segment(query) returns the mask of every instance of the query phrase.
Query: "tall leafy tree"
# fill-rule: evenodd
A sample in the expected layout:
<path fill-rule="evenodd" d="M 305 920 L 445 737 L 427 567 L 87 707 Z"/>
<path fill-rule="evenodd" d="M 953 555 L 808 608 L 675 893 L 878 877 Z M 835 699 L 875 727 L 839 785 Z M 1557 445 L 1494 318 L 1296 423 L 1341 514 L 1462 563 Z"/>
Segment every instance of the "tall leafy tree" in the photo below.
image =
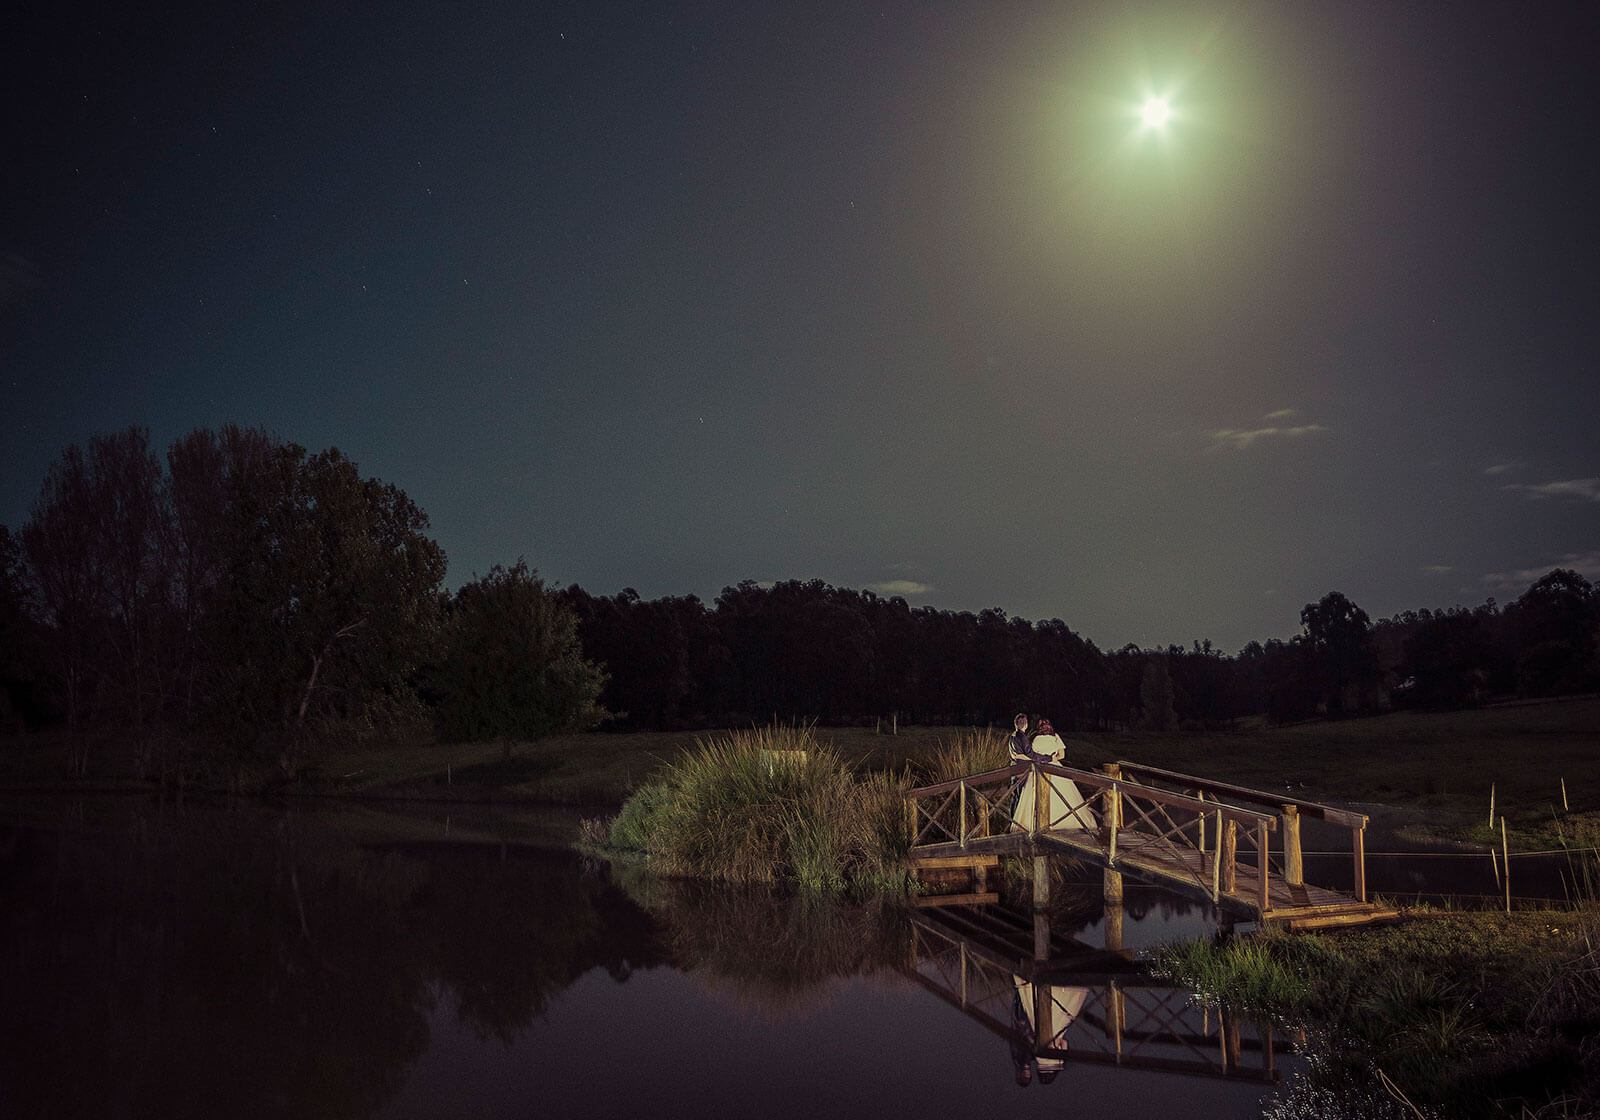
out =
<path fill-rule="evenodd" d="M 1553 695 L 1584 691 L 1600 686 L 1600 668 L 1596 656 L 1600 638 L 1600 593 L 1581 573 L 1568 569 L 1554 569 L 1537 581 L 1506 609 L 1507 621 L 1518 647 L 1518 690 L 1528 695 Z"/>
<path fill-rule="evenodd" d="M 1320 675 L 1324 699 L 1329 713 L 1337 714 L 1362 705 L 1361 688 L 1376 678 L 1377 665 L 1371 641 L 1370 616 L 1341 593 L 1333 590 L 1316 603 L 1306 605 L 1301 612 L 1301 621 Z"/>
<path fill-rule="evenodd" d="M 1497 651 L 1479 613 L 1459 609 L 1431 614 L 1420 620 L 1405 641 L 1402 668 L 1408 687 L 1403 699 L 1421 706 L 1436 708 L 1455 708 L 1476 705 L 1486 693 L 1497 656 Z"/>
<path fill-rule="evenodd" d="M 100 573 L 97 562 L 98 525 L 105 512 L 104 498 L 82 449 L 74 443 L 51 465 L 20 537 L 42 619 L 48 631 L 48 660 L 61 685 L 67 726 L 69 775 L 81 777 L 87 773 L 88 751 L 84 725 L 94 683 L 93 660 L 97 631 L 102 624 Z"/>
<path fill-rule="evenodd" d="M 496 564 L 487 575 L 462 587 L 451 605 L 440 672 L 442 733 L 455 740 L 502 740 L 508 758 L 512 739 L 531 740 L 566 731 L 591 728 L 606 716 L 598 704 L 605 682 L 603 670 L 583 657 L 575 614 L 560 597 L 546 589 L 541 579 L 521 559 L 509 569 Z"/>
<path fill-rule="evenodd" d="M 36 670 L 34 664 L 41 646 L 41 634 L 29 611 L 30 589 L 20 541 L 6 525 L 0 525 L 0 732 L 19 730 L 28 719 L 37 718 L 38 701 L 35 691 Z"/>
<path fill-rule="evenodd" d="M 222 548 L 224 559 L 218 610 L 219 699 L 229 704 L 236 726 L 276 741 L 283 775 L 293 777 L 311 729 L 319 717 L 354 714 L 377 695 L 405 693 L 437 635 L 446 554 L 427 534 L 428 518 L 397 486 L 361 477 L 355 464 L 334 448 L 310 457 L 300 446 L 285 443 L 245 474 L 232 479 Z"/>

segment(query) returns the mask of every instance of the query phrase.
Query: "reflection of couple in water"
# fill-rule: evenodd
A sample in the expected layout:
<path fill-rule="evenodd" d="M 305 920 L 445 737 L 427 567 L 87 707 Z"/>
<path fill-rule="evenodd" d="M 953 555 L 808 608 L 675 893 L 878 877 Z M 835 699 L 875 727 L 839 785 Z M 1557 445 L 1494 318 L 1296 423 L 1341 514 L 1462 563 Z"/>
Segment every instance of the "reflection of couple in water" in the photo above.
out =
<path fill-rule="evenodd" d="M 1028 733 L 1029 716 L 1020 712 L 1014 719 L 1014 733 L 1008 738 L 1008 752 L 1012 763 L 1031 762 L 1064 765 L 1066 746 L 1048 719 L 1038 719 L 1031 739 Z M 1048 775 L 1050 795 L 1044 827 L 1059 829 L 1093 829 L 1096 825 L 1092 810 L 1088 808 L 1075 782 L 1061 775 Z M 1014 830 L 1032 831 L 1036 802 L 1036 783 L 1041 775 L 1031 770 L 1012 803 L 1012 826 Z"/>
<path fill-rule="evenodd" d="M 1067 1032 L 1088 1000 L 1089 989 L 1082 987 L 1056 987 L 1047 985 L 1039 988 L 1023 976 L 1013 975 L 1014 989 L 1012 1004 L 1012 1035 L 1009 1043 L 1016 1082 L 1019 1087 L 1027 1087 L 1036 1075 L 1040 1084 L 1050 1084 L 1065 1065 L 1065 1059 L 1058 1053 L 1068 1049 Z M 1041 1039 L 1035 1019 L 1035 999 L 1041 997 L 1047 1002 L 1052 1030 L 1048 1037 Z M 1040 1050 L 1058 1051 L 1052 1055 L 1040 1054 Z"/>

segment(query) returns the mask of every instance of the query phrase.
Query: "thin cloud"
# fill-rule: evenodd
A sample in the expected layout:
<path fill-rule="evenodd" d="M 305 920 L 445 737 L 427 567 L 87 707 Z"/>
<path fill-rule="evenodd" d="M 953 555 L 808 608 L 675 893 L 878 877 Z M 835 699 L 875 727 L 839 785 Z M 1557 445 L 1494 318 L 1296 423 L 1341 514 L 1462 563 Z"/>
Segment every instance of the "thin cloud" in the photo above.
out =
<path fill-rule="evenodd" d="M 1425 574 L 1440 575 L 1449 574 L 1456 569 L 1450 565 L 1426 565 L 1421 569 Z"/>
<path fill-rule="evenodd" d="M 1483 583 L 1488 589 L 1499 592 L 1521 594 L 1533 583 L 1555 569 L 1559 568 L 1574 571 L 1591 580 L 1600 579 L 1600 549 L 1582 554 L 1567 554 L 1554 561 L 1541 566 L 1506 572 L 1494 572 L 1483 576 Z"/>
<path fill-rule="evenodd" d="M 1554 499 L 1566 499 L 1579 501 L 1600 502 L 1600 477 L 1553 481 L 1541 484 L 1506 484 L 1504 490 L 1522 493 L 1534 500 Z"/>
<path fill-rule="evenodd" d="M 1493 477 L 1516 470 L 1522 469 L 1526 464 L 1518 462 L 1506 462 L 1490 465 L 1483 470 L 1484 475 Z"/>
<path fill-rule="evenodd" d="M 1210 430 L 1207 434 L 1213 450 L 1227 448 L 1242 451 L 1261 440 L 1296 439 L 1326 431 L 1325 427 L 1319 423 L 1293 426 L 1272 425 L 1249 429 L 1237 429 L 1231 428 Z M 1267 420 L 1293 413 L 1293 410 L 1281 410 L 1262 418 Z"/>
<path fill-rule="evenodd" d="M 934 591 L 934 585 L 911 580 L 898 579 L 872 584 L 867 584 L 866 589 L 884 597 L 904 597 L 928 595 Z"/>
<path fill-rule="evenodd" d="M 1298 415 L 1298 410 L 1292 408 L 1276 410 L 1265 415 L 1263 419 L 1268 421 L 1272 421 L 1288 419 Z"/>

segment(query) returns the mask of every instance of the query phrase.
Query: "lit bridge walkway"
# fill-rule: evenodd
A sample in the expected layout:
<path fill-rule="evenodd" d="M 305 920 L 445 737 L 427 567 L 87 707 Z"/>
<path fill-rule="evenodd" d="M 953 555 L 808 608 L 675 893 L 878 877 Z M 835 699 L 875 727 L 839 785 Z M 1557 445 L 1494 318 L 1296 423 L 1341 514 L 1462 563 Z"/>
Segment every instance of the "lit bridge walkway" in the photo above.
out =
<path fill-rule="evenodd" d="M 1035 906 L 1046 903 L 1048 890 L 1047 857 L 1056 853 L 1205 899 L 1249 920 L 1300 929 L 1363 923 L 1394 918 L 1396 912 L 1367 899 L 1364 860 L 1365 815 L 1270 793 L 1122 761 L 1095 772 L 1041 763 L 1021 763 L 911 790 L 905 795 L 912 867 L 920 871 L 968 866 L 979 872 L 978 890 L 946 901 L 978 903 L 994 900 L 984 889 L 983 874 L 1003 853 L 1034 857 Z M 1300 823 L 1309 818 L 1349 832 L 1353 863 L 1353 888 L 1349 893 L 1305 883 Z M 1121 895 L 1120 878 L 1107 877 L 1107 889 Z M 1082 801 L 1069 796 L 1073 785 Z"/>

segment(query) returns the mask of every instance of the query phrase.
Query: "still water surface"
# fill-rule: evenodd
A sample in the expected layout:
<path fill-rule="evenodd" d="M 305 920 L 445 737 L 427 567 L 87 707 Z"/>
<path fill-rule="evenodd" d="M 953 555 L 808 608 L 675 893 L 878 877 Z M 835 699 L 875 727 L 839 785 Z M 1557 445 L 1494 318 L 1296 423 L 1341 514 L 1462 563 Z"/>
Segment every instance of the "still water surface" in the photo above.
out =
<path fill-rule="evenodd" d="M 589 865 L 558 846 L 575 822 L 561 815 L 315 803 L 202 805 L 112 798 L 0 800 L 0 1114 L 9 1117 L 651 1117 L 928 1115 L 1254 1117 L 1297 1084 L 1304 1066 L 1281 1031 L 1230 1022 L 1102 949 L 1115 936 L 1093 878 L 1068 890 L 1050 929 L 1053 972 L 1034 968 L 1028 915 L 1001 911 L 972 928 L 895 907 L 826 904 L 771 892 L 715 890 Z M 1120 927 L 1129 950 L 1215 929 L 1210 909 L 1130 885 Z"/>

